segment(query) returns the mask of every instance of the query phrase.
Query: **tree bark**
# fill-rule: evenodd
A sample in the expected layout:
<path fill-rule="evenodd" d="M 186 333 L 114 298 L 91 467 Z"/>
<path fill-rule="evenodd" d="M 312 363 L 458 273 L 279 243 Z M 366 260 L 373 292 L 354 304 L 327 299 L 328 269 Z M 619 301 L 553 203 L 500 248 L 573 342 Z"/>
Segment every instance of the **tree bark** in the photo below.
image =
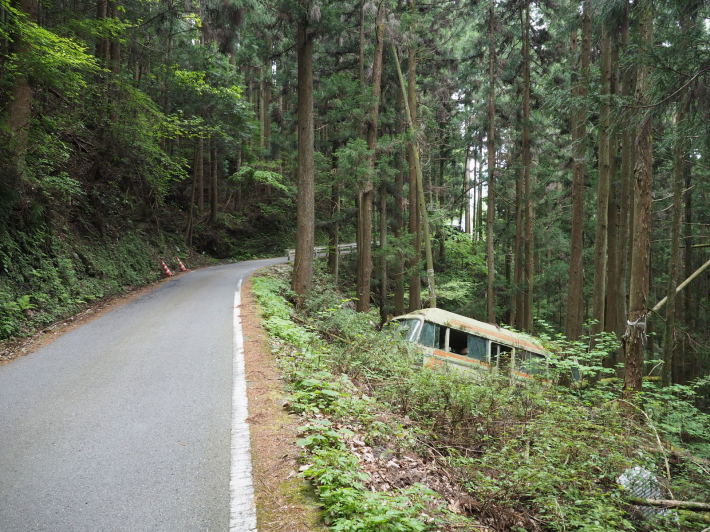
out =
<path fill-rule="evenodd" d="M 496 55 L 495 32 L 495 0 L 490 0 L 489 6 L 488 35 L 488 72 L 489 84 L 487 108 L 487 119 L 488 123 L 487 138 L 487 154 L 488 188 L 486 228 L 487 298 L 487 322 L 496 323 L 495 298 L 494 234 L 495 212 L 495 148 L 495 119 L 496 97 L 495 92 L 496 72 L 495 67 Z"/>
<path fill-rule="evenodd" d="M 471 152 L 471 147 L 467 146 L 465 150 L 464 160 L 463 183 L 464 189 L 463 212 L 463 226 L 465 234 L 470 235 L 472 234 L 472 210 L 471 199 L 473 196 L 473 204 L 475 207 L 476 197 L 476 189 L 475 185 L 476 181 L 476 160 L 474 155 L 473 176 L 473 180 L 470 179 L 468 164 Z M 475 209 L 473 212 L 473 216 L 475 219 Z"/>
<path fill-rule="evenodd" d="M 685 188 L 688 192 L 685 195 L 684 208 L 684 230 L 683 228 L 684 244 L 683 263 L 684 275 L 686 278 L 690 276 L 693 268 L 693 241 L 694 243 L 692 226 L 693 222 L 692 182 L 692 175 L 690 171 L 686 171 L 685 176 Z M 689 293 L 684 296 L 683 306 L 686 324 L 691 325 L 693 316 L 691 295 Z"/>
<path fill-rule="evenodd" d="M 442 134 L 439 141 L 438 152 L 438 169 L 435 178 L 433 193 L 433 198 L 434 205 L 438 208 L 442 207 L 441 206 L 444 177 L 445 159 L 445 147 L 448 142 L 445 134 Z M 439 226 L 436 231 L 437 235 L 438 248 L 437 257 L 437 262 L 443 264 L 445 260 L 445 238 L 443 226 Z M 438 128 L 440 132 L 445 131 L 445 125 L 439 121 Z"/>
<path fill-rule="evenodd" d="M 192 247 L 194 229 L 195 207 L 197 188 L 197 178 L 198 156 L 199 150 L 196 143 L 194 150 L 192 173 L 192 180 L 191 193 L 189 205 L 188 218 L 186 229 L 186 235 L 185 239 L 188 247 Z"/>
<path fill-rule="evenodd" d="M 407 232 L 404 215 L 405 208 L 404 185 L 406 177 L 406 148 L 398 153 L 397 162 L 398 168 L 395 181 L 395 193 L 393 213 L 394 217 L 394 222 L 393 232 L 398 244 L 396 251 L 396 268 L 393 273 L 394 287 L 394 315 L 398 316 L 405 313 L 404 297 L 406 268 L 405 255 L 402 250 L 400 237 Z M 396 109 L 401 111 L 402 118 L 404 113 L 403 96 L 401 90 L 395 90 Z M 398 131 L 402 136 L 407 131 L 406 120 L 402 120 L 397 123 Z"/>
<path fill-rule="evenodd" d="M 110 61 L 111 70 L 113 74 L 119 74 L 121 70 L 121 41 L 117 38 L 113 38 L 109 40 L 108 47 L 109 63 Z M 114 0 L 110 0 L 108 4 L 108 17 L 115 18 L 118 14 L 118 7 L 119 3 Z"/>
<path fill-rule="evenodd" d="M 269 56 L 271 52 L 271 46 L 270 41 L 267 41 L 267 56 L 264 60 L 262 68 L 261 105 L 261 147 L 263 155 L 266 159 L 271 159 L 271 118 L 270 109 L 272 96 L 271 93 L 272 78 L 271 63 Z"/>
<path fill-rule="evenodd" d="M 379 111 L 383 59 L 385 10 L 382 5 L 378 11 L 376 24 L 372 82 L 372 105 L 367 126 L 367 141 L 369 153 L 368 162 L 368 179 L 359 194 L 359 207 L 358 226 L 359 232 L 358 247 L 357 303 L 356 307 L 359 312 L 367 312 L 370 307 L 370 291 L 373 266 L 372 259 L 372 215 L 374 190 L 372 179 L 376 169 L 376 157 Z"/>
<path fill-rule="evenodd" d="M 623 135 L 617 127 L 610 132 L 609 152 L 610 168 L 610 190 L 608 210 L 607 255 L 607 291 L 605 305 L 605 317 L 604 330 L 615 333 L 619 338 L 623 335 L 625 323 L 624 298 L 623 255 L 625 251 L 622 240 L 624 216 L 626 207 L 622 202 L 622 196 L 619 192 L 623 186 L 621 180 L 619 150 Z M 611 93 L 615 96 L 621 92 L 621 85 L 618 69 L 619 47 L 620 41 L 614 36 L 612 42 L 611 73 Z M 604 362 L 610 367 L 614 367 L 617 363 L 618 353 L 611 352 Z M 612 116 L 618 112 L 618 106 L 612 103 Z M 615 25 L 614 34 L 618 33 L 619 28 Z"/>
<path fill-rule="evenodd" d="M 610 154 L 611 94 L 611 38 L 609 29 L 605 23 L 602 28 L 601 49 L 601 102 L 598 146 L 599 174 L 599 179 L 597 191 L 597 199 L 594 259 L 595 271 L 594 275 L 592 315 L 596 322 L 592 329 L 595 333 L 603 330 L 605 321 L 605 305 L 607 281 L 606 277 L 607 265 L 607 240 L 610 181 Z"/>
<path fill-rule="evenodd" d="M 219 166 L 217 157 L 218 153 L 216 140 L 210 139 L 211 148 L 210 151 L 210 167 L 211 165 L 210 173 L 211 177 L 210 196 L 210 222 L 215 223 L 217 219 L 219 191 L 218 187 L 219 177 Z"/>
<path fill-rule="evenodd" d="M 636 157 L 634 172 L 634 201 L 633 246 L 631 267 L 629 313 L 627 330 L 624 338 L 625 358 L 625 370 L 624 387 L 626 396 L 630 396 L 641 390 L 646 333 L 647 305 L 649 284 L 651 215 L 651 193 L 653 161 L 652 152 L 652 117 L 650 109 L 644 108 L 636 129 L 635 147 Z M 639 35 L 642 46 L 648 49 L 653 45 L 653 17 L 652 0 L 640 0 L 636 7 L 639 11 Z M 650 98 L 650 65 L 642 62 L 638 68 L 635 95 L 639 106 L 648 105 Z"/>
<path fill-rule="evenodd" d="M 676 312 L 676 290 L 680 267 L 680 226 L 682 211 L 682 201 L 684 174 L 684 158 L 686 151 L 686 145 L 683 132 L 685 117 L 685 98 L 677 104 L 675 120 L 675 130 L 676 136 L 674 148 L 673 173 L 673 214 L 670 238 L 670 250 L 668 271 L 669 275 L 668 281 L 666 317 L 664 341 L 664 360 L 662 376 L 662 383 L 665 387 L 672 383 L 672 376 Z"/>
<path fill-rule="evenodd" d="M 7 106 L 7 113 L 4 120 L 4 129 L 9 135 L 7 144 L 10 157 L 8 172 L 8 178 L 3 178 L 7 183 L 9 195 L 15 198 L 21 197 L 27 170 L 26 158 L 28 149 L 28 142 L 32 111 L 33 99 L 33 90 L 31 82 L 26 73 L 20 71 L 15 78 L 11 91 L 11 99 Z M 30 45 L 19 35 L 14 35 L 13 51 L 21 63 L 30 52 Z M 36 0 L 21 0 L 18 6 L 27 16 L 29 22 L 37 22 L 38 4 Z"/>
<path fill-rule="evenodd" d="M 96 44 L 95 56 L 106 66 L 108 65 L 110 57 L 110 48 L 109 39 L 101 37 Z M 109 0 L 97 0 L 96 9 L 96 18 L 101 21 L 106 19 L 108 16 L 108 8 Z"/>
<path fill-rule="evenodd" d="M 339 273 L 339 222 L 337 219 L 340 215 L 340 208 L 341 204 L 340 195 L 340 184 L 334 183 L 331 187 L 331 215 L 332 221 L 328 228 L 329 237 L 328 256 L 328 271 L 333 276 L 335 284 L 338 285 Z"/>
<path fill-rule="evenodd" d="M 416 138 L 417 118 L 416 79 L 416 56 L 414 48 L 410 46 L 408 53 L 408 66 L 407 73 L 408 81 L 405 108 L 405 116 L 407 121 L 412 123 L 414 132 L 408 146 L 409 182 L 409 231 L 412 236 L 412 256 L 409 266 L 410 275 L 409 286 L 409 312 L 422 308 L 421 297 L 420 263 L 421 257 L 420 213 L 425 207 L 419 204 L 417 190 L 417 175 L 415 165 L 415 153 L 417 142 Z M 410 7 L 414 5 L 414 0 L 410 0 Z"/>
<path fill-rule="evenodd" d="M 403 206 L 404 200 L 404 185 L 405 171 L 403 162 L 400 158 L 400 167 L 396 177 L 396 188 L 394 214 L 394 235 L 399 244 L 399 239 L 405 230 L 404 221 L 404 210 Z M 396 270 L 394 274 L 394 312 L 396 316 L 404 314 L 404 280 L 405 272 L 403 255 L 399 251 L 399 245 L 398 247 L 396 265 Z"/>
<path fill-rule="evenodd" d="M 633 214 L 633 172 L 635 156 L 634 147 L 634 128 L 627 122 L 621 129 L 621 160 L 620 169 L 621 191 L 621 210 L 622 214 L 621 227 L 621 233 L 619 237 L 620 280 L 621 290 L 621 299 L 618 303 L 622 329 L 619 333 L 619 337 L 623 336 L 624 318 L 627 314 L 627 290 L 631 259 L 631 249 L 630 240 L 632 232 Z M 633 94 L 635 81 L 635 74 L 633 68 L 628 68 L 623 72 L 621 92 L 625 101 L 630 100 Z M 629 8 L 626 4 L 623 12 L 621 38 L 624 50 L 628 49 L 629 35 Z M 617 353 L 617 362 L 621 362 L 624 355 L 622 348 Z"/>
<path fill-rule="evenodd" d="M 361 0 L 359 7 L 359 12 L 360 18 L 359 23 L 358 56 L 358 70 L 361 89 L 364 90 L 365 84 L 365 64 L 364 66 L 365 57 L 365 0 Z"/>
<path fill-rule="evenodd" d="M 523 292 L 522 288 L 523 280 L 523 224 L 524 220 L 523 213 L 523 184 L 521 176 L 519 174 L 515 184 L 515 228 L 513 266 L 513 283 L 511 295 L 511 322 L 513 326 L 519 329 L 523 329 Z"/>
<path fill-rule="evenodd" d="M 582 30 L 582 45 L 579 58 L 576 57 L 578 28 L 573 28 L 571 36 L 571 46 L 573 58 L 573 64 L 577 65 L 573 74 L 572 95 L 578 100 L 571 114 L 571 128 L 573 148 L 572 205 L 572 216 L 570 242 L 570 263 L 567 299 L 566 330 L 568 338 L 574 340 L 580 336 L 584 319 L 583 246 L 584 211 L 584 190 L 586 174 L 586 122 L 590 56 L 590 42 L 591 26 L 588 0 L 583 0 L 581 22 Z"/>
<path fill-rule="evenodd" d="M 197 167 L 197 177 L 198 211 L 200 214 L 204 211 L 205 205 L 204 182 L 204 140 L 201 135 L 198 139 L 198 152 L 196 161 Z"/>
<path fill-rule="evenodd" d="M 477 201 L 475 209 L 475 240 L 481 240 L 483 237 L 483 215 L 482 217 L 483 192 L 482 154 L 483 144 L 482 134 L 479 134 L 478 145 L 478 182 Z M 494 152 L 494 167 L 495 165 L 495 150 Z"/>
<path fill-rule="evenodd" d="M 628 496 L 625 499 L 634 504 L 644 506 L 650 506 L 662 508 L 704 512 L 710 512 L 710 503 L 697 502 L 693 501 L 684 501 L 660 499 L 647 499 L 638 497 Z"/>
<path fill-rule="evenodd" d="M 681 171 L 683 175 L 683 186 L 685 187 L 684 214 L 682 227 L 683 241 L 684 250 L 678 250 L 681 254 L 682 264 L 678 266 L 679 270 L 684 269 L 685 277 L 689 279 L 692 266 L 692 240 L 693 230 L 691 214 L 693 187 L 691 187 L 691 163 L 692 157 L 689 156 L 690 140 L 686 137 L 680 156 L 682 158 Z M 694 31 L 701 18 L 697 16 L 702 2 L 691 2 L 689 6 L 681 12 L 680 26 L 682 33 L 681 46 L 687 49 L 690 45 L 689 37 Z M 692 330 L 690 323 L 691 318 L 697 316 L 697 312 L 692 312 L 690 307 L 691 301 L 691 292 L 685 292 L 675 303 L 675 322 L 683 322 Z M 686 356 L 691 351 L 684 346 L 676 344 L 673 358 L 673 374 L 675 382 L 680 383 L 685 382 L 685 376 L 681 370 L 679 362 L 683 363 L 684 369 Z M 683 97 L 684 106 L 682 110 L 688 118 L 691 99 L 688 93 L 691 88 L 687 88 Z"/>
<path fill-rule="evenodd" d="M 299 17 L 297 28 L 298 98 L 297 108 L 298 126 L 298 144 L 297 197 L 296 208 L 297 212 L 296 245 L 292 282 L 292 288 L 301 299 L 312 285 L 313 265 L 314 231 L 314 137 L 313 102 L 313 36 L 307 20 L 309 1 L 301 4 L 303 12 Z"/>
<path fill-rule="evenodd" d="M 523 181 L 525 204 L 525 234 L 524 238 L 525 248 L 525 269 L 523 313 L 522 328 L 527 331 L 533 332 L 532 308 L 533 304 L 534 274 L 534 216 L 533 179 L 531 171 L 532 162 L 530 134 L 531 130 L 530 115 L 530 92 L 531 88 L 530 71 L 530 10 L 529 1 L 526 1 L 523 16 L 524 27 L 523 38 L 523 119 L 522 142 L 523 170 Z"/>
<path fill-rule="evenodd" d="M 416 139 L 416 134 L 413 117 L 408 102 L 408 98 L 405 97 L 405 85 L 396 49 L 394 44 L 392 44 L 392 50 L 405 105 L 405 110 L 409 128 L 410 134 L 414 140 L 413 160 L 416 174 L 416 185 L 418 202 L 421 207 L 421 218 L 422 234 L 425 250 L 427 274 L 427 279 L 429 295 L 429 306 L 435 309 L 437 302 L 430 233 L 426 203 L 424 195 L 423 178 L 419 155 L 419 148 Z"/>
<path fill-rule="evenodd" d="M 380 270 L 379 274 L 380 280 L 380 315 L 381 323 L 385 323 L 388 318 L 387 307 L 388 285 L 387 252 L 388 231 L 387 224 L 387 186 L 383 183 L 380 188 L 380 241 Z"/>

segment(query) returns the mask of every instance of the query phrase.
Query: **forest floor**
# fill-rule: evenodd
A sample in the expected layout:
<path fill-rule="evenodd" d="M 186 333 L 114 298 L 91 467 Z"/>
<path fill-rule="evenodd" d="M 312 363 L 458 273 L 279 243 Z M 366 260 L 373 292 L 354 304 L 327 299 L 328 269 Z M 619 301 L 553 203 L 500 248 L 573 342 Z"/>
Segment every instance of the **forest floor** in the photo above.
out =
<path fill-rule="evenodd" d="M 258 527 L 261 532 L 280 532 L 286 530 L 296 532 L 327 530 L 320 520 L 320 513 L 308 483 L 298 473 L 298 460 L 301 450 L 296 444 L 298 429 L 301 423 L 299 419 L 285 410 L 286 396 L 283 379 L 268 344 L 266 332 L 262 328 L 259 309 L 251 292 L 251 280 L 248 280 L 242 292 L 241 312 L 244 340 L 244 345 L 252 455 L 252 464 Z"/>

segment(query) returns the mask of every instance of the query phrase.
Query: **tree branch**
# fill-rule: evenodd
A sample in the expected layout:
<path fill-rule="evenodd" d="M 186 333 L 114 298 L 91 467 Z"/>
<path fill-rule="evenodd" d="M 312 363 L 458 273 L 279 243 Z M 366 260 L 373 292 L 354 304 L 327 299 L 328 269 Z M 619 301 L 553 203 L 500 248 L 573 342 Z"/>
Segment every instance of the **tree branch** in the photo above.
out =
<path fill-rule="evenodd" d="M 710 69 L 706 68 L 699 71 L 680 87 L 668 96 L 660 101 L 652 104 L 644 105 L 629 105 L 624 107 L 636 109 L 643 109 L 656 107 L 665 103 L 670 100 L 688 86 L 696 79 L 701 75 L 710 70 Z"/>
<path fill-rule="evenodd" d="M 683 288 L 710 266 L 710 259 L 709 259 L 676 288 L 676 293 L 680 292 Z M 651 310 L 651 312 L 656 312 L 665 304 L 667 300 L 667 295 L 657 303 Z"/>
<path fill-rule="evenodd" d="M 647 499 L 631 496 L 625 496 L 626 500 L 637 505 L 657 507 L 671 509 L 679 509 L 691 511 L 706 512 L 710 512 L 710 503 L 706 503 L 691 501 L 685 501 L 661 499 Z"/>

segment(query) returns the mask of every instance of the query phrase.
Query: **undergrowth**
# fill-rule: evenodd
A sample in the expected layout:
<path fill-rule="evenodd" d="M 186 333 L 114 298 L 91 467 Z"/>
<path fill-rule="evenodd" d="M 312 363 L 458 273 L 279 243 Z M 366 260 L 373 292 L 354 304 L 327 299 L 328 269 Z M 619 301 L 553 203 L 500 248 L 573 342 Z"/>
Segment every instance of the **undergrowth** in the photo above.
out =
<path fill-rule="evenodd" d="M 616 480 L 625 469 L 641 465 L 661 479 L 665 497 L 703 500 L 708 493 L 707 463 L 667 444 L 682 445 L 680 434 L 691 429 L 696 451 L 708 444 L 708 417 L 694 409 L 686 396 L 693 391 L 655 388 L 644 391 L 640 405 L 633 405 L 643 416 L 632 414 L 613 385 L 595 378 L 596 355 L 585 357 L 580 346 L 581 372 L 590 379 L 585 388 L 569 388 L 532 381 L 516 385 L 495 375 L 479 374 L 477 379 L 457 373 L 425 369 L 415 351 L 392 331 L 377 331 L 375 314 L 356 313 L 323 276 L 297 313 L 284 271 L 254 279 L 254 292 L 263 310 L 267 330 L 278 343 L 281 366 L 291 389 L 290 408 L 308 419 L 300 443 L 305 450 L 303 473 L 315 486 L 328 522 L 334 530 L 478 530 L 480 526 L 496 530 L 702 530 L 702 516 L 673 511 L 652 520 L 640 520 Z M 432 463 L 445 465 L 442 475 L 452 477 L 469 498 L 459 496 L 455 489 L 438 493 L 425 483 L 410 482 L 378 491 L 351 441 L 366 439 L 366 447 L 394 457 L 412 453 Z M 667 443 L 659 447 L 656 433 Z"/>
<path fill-rule="evenodd" d="M 173 258 L 177 253 L 176 242 L 166 241 L 135 231 L 126 231 L 117 236 L 96 236 L 92 238 L 81 238 L 69 230 L 61 231 L 40 225 L 31 230 L 0 231 L 0 339 L 29 334 L 38 328 L 75 313 L 92 301 L 122 292 L 129 287 L 139 286 L 158 279 L 161 275 L 159 259 L 162 255 L 172 266 Z"/>
<path fill-rule="evenodd" d="M 334 531 L 412 531 L 430 529 L 420 515 L 431 502 L 433 495 L 422 486 L 415 486 L 400 493 L 373 493 L 365 487 L 366 475 L 360 471 L 357 458 L 348 450 L 346 439 L 355 433 L 342 424 L 347 420 L 351 426 L 370 427 L 375 424 L 375 405 L 372 400 L 360 395 L 348 376 L 331 372 L 332 362 L 327 353 L 327 345 L 320 340 L 315 333 L 293 321 L 291 307 L 281 295 L 287 285 L 272 277 L 256 277 L 253 283 L 253 291 L 262 309 L 265 327 L 273 338 L 282 344 L 280 364 L 291 390 L 290 409 L 302 415 L 307 422 L 299 429 L 302 435 L 298 443 L 306 450 L 308 463 L 303 467 L 303 475 L 313 483 L 324 510 L 324 518 Z"/>

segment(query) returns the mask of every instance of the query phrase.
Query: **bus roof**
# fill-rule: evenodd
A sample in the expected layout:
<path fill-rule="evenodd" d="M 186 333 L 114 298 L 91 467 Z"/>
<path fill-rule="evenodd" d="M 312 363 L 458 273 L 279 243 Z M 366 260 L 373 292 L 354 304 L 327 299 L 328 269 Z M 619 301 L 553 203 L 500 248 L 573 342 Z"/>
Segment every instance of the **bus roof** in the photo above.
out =
<path fill-rule="evenodd" d="M 444 326 L 448 326 L 478 335 L 487 339 L 542 354 L 548 353 L 537 339 L 529 335 L 511 331 L 489 323 L 483 322 L 438 308 L 428 308 L 414 311 L 410 313 L 392 318 L 397 319 L 425 318 L 424 319 Z"/>

